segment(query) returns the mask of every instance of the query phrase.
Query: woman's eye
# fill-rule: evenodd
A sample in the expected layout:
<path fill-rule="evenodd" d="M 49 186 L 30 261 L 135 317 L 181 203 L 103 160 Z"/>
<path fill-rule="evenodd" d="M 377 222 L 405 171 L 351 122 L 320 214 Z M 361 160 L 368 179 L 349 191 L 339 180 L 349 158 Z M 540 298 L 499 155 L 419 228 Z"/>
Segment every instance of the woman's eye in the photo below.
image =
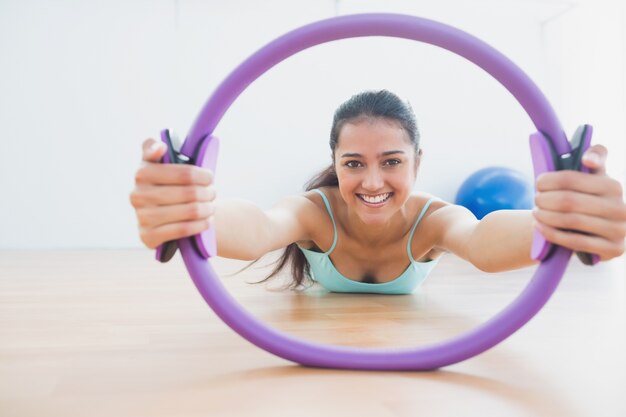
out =
<path fill-rule="evenodd" d="M 391 160 L 386 160 L 384 163 L 384 165 L 393 166 L 400 164 L 402 162 L 398 159 L 389 159 Z"/>
<path fill-rule="evenodd" d="M 360 162 L 358 161 L 348 161 L 345 165 L 350 168 L 356 168 L 360 166 Z"/>

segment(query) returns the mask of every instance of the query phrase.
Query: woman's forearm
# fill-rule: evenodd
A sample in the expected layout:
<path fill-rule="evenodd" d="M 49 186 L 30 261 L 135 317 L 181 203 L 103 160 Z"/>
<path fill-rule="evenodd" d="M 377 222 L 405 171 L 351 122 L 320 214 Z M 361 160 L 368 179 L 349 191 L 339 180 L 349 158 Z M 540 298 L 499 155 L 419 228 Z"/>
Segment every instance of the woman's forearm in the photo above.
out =
<path fill-rule="evenodd" d="M 267 246 L 270 232 L 269 219 L 264 211 L 252 203 L 244 200 L 215 200 L 216 208 L 213 225 L 216 229 L 217 247 L 218 256 L 235 259 L 248 260 L 255 260 L 268 252 Z"/>
<path fill-rule="evenodd" d="M 501 210 L 490 213 L 481 220 L 476 227 L 470 239 L 470 261 L 477 267 L 486 272 L 498 272 L 530 266 L 537 263 L 530 256 L 532 242 L 533 218 L 531 211 L 527 210 Z"/>
<path fill-rule="evenodd" d="M 307 197 L 300 195 L 284 197 L 267 210 L 263 210 L 252 203 L 244 200 L 215 200 L 215 208 L 214 223 L 216 228 L 218 256 L 244 260 L 255 260 L 269 252 L 283 248 L 294 242 L 311 240 L 309 219 L 318 211 L 316 207 Z"/>

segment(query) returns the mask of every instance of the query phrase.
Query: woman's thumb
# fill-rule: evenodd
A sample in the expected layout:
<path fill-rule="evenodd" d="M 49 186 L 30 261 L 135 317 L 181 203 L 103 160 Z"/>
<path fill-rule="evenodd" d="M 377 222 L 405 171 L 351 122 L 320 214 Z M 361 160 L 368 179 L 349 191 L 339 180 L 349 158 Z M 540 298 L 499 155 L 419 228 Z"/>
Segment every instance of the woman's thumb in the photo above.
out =
<path fill-rule="evenodd" d="M 167 150 L 167 146 L 163 142 L 157 141 L 153 139 L 147 139 L 143 144 L 143 160 L 150 162 L 159 162 Z"/>

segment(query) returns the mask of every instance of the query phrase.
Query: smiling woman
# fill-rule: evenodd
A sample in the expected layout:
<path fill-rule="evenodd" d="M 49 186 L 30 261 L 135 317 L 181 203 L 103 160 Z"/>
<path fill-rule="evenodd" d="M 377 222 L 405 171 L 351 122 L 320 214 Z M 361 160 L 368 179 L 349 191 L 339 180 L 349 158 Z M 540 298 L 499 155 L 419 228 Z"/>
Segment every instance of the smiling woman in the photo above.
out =
<path fill-rule="evenodd" d="M 411 195 L 420 162 L 419 135 L 415 116 L 410 105 L 391 92 L 383 90 L 363 92 L 352 97 L 340 106 L 335 113 L 330 134 L 331 165 L 306 183 L 306 197 L 316 208 L 316 216 L 322 220 L 311 239 L 289 244 L 271 274 L 260 283 L 278 275 L 286 266 L 291 265 L 292 287 L 296 288 L 312 279 L 332 292 L 355 292 L 405 294 L 413 292 L 429 273 L 441 251 L 427 249 L 434 244 L 421 237 L 413 249 L 412 242 L 417 225 L 426 213 L 433 200 L 424 195 Z M 436 202 L 428 213 L 441 206 L 442 202 Z"/>

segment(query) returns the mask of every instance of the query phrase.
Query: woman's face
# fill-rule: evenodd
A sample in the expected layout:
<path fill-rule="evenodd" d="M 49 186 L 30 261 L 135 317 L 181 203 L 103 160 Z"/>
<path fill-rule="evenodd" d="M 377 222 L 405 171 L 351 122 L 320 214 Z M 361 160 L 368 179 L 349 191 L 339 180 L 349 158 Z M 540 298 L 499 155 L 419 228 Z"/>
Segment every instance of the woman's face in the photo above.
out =
<path fill-rule="evenodd" d="M 341 128 L 334 156 L 340 192 L 350 211 L 354 212 L 365 224 L 378 225 L 386 224 L 398 210 L 403 207 L 410 195 L 415 181 L 419 162 L 416 158 L 414 146 L 410 141 L 408 134 L 397 121 L 378 118 L 365 118 L 356 122 L 347 123 Z"/>

